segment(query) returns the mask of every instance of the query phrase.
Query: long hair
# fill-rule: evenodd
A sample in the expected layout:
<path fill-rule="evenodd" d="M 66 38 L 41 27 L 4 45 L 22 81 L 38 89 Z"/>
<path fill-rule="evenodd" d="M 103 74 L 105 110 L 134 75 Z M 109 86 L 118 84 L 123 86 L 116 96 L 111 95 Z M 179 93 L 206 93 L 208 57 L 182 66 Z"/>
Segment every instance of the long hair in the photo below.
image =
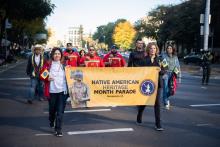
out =
<path fill-rule="evenodd" d="M 156 48 L 156 56 L 160 55 L 159 54 L 159 48 L 156 42 L 152 42 L 148 43 L 148 44 L 146 48 L 147 55 L 150 55 L 150 48 L 154 45 Z"/>
<path fill-rule="evenodd" d="M 172 49 L 172 55 L 177 55 L 177 53 L 176 49 L 173 45 L 169 44 L 170 45 L 167 45 L 166 49 L 166 53 L 169 53 L 167 51 L 170 46 Z"/>
<path fill-rule="evenodd" d="M 58 50 L 61 54 L 61 58 L 60 62 L 63 63 L 64 61 L 63 57 L 63 53 L 61 49 L 57 47 L 54 47 L 51 52 L 51 60 L 54 61 L 54 57 L 55 51 L 57 51 Z"/>
<path fill-rule="evenodd" d="M 84 57 L 86 55 L 86 51 L 82 49 L 82 50 L 79 51 L 80 58 L 81 56 L 82 58 L 82 52 L 84 52 Z"/>

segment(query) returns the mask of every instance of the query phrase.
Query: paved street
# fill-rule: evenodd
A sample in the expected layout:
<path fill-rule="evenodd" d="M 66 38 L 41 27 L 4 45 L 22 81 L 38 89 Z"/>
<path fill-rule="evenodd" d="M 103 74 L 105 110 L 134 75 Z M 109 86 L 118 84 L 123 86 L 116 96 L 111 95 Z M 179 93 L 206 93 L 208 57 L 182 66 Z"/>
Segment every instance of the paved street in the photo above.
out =
<path fill-rule="evenodd" d="M 210 79 L 210 85 L 206 86 L 201 86 L 201 79 L 197 76 L 192 76 L 184 71 L 182 82 L 175 97 L 171 99 L 171 110 L 165 110 L 162 106 L 161 110 L 162 120 L 165 131 L 161 132 L 154 131 L 154 115 L 153 108 L 149 107 L 145 110 L 143 120 L 144 122 L 142 126 L 137 126 L 135 122 L 137 112 L 136 107 L 115 107 L 95 108 L 83 109 L 86 111 L 78 111 L 71 109 L 69 104 L 66 108 L 67 113 L 65 113 L 64 118 L 63 132 L 64 136 L 60 138 L 53 136 L 53 130 L 49 128 L 48 117 L 48 108 L 47 101 L 35 101 L 32 105 L 26 104 L 26 101 L 29 84 L 28 78 L 25 74 L 26 63 L 21 62 L 15 67 L 0 73 L 0 146 L 3 147 L 61 147 L 74 147 L 101 146 L 110 147 L 145 147 L 149 146 L 178 147 L 207 147 L 220 147 L 220 90 L 220 79 Z"/>

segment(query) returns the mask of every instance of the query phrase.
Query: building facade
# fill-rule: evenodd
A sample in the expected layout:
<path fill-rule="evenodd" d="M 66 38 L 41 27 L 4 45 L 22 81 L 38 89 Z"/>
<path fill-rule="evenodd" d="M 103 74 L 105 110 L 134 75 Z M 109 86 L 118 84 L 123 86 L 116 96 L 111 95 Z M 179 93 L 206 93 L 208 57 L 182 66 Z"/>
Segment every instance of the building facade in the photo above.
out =
<path fill-rule="evenodd" d="M 67 34 L 64 36 L 64 44 L 68 43 L 72 43 L 73 47 L 80 48 L 82 47 L 82 34 L 81 27 L 69 27 L 68 30 Z"/>

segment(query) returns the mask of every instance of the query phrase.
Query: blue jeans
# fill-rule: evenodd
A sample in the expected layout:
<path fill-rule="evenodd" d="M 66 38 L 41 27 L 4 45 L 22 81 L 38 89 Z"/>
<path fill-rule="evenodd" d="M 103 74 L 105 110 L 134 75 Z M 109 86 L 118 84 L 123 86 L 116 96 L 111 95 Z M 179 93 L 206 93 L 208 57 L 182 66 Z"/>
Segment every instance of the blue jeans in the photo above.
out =
<path fill-rule="evenodd" d="M 168 84 L 169 80 L 171 77 L 171 72 L 167 72 L 163 77 L 163 101 L 164 105 L 167 105 L 169 100 L 169 95 L 168 97 L 169 89 Z"/>
<path fill-rule="evenodd" d="M 30 87 L 28 100 L 34 100 L 37 95 L 39 99 L 42 97 L 43 97 L 43 82 L 38 78 L 32 78 L 30 79 L 31 83 Z M 36 92 L 37 89 L 37 94 Z"/>
<path fill-rule="evenodd" d="M 54 123 L 55 121 L 55 131 L 61 131 L 62 127 L 63 115 L 65 107 L 66 101 L 66 94 L 65 96 L 64 92 L 60 92 L 62 93 L 50 93 L 49 106 L 49 119 L 50 123 Z"/>

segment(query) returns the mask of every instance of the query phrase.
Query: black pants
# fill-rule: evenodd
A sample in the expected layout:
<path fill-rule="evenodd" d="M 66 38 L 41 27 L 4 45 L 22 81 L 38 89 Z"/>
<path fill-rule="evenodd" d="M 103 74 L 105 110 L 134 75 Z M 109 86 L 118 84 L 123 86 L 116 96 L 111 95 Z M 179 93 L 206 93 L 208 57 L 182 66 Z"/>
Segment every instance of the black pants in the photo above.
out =
<path fill-rule="evenodd" d="M 159 88 L 157 92 L 156 100 L 155 103 L 154 107 L 155 119 L 155 123 L 156 127 L 161 127 L 160 112 L 160 100 L 161 88 Z M 141 123 L 142 121 L 142 117 L 144 110 L 146 106 L 144 105 L 141 106 L 138 106 L 138 107 L 137 122 Z"/>
<path fill-rule="evenodd" d="M 66 95 L 64 95 L 64 92 L 60 92 L 62 93 L 50 93 L 49 106 L 49 119 L 50 123 L 54 123 L 55 121 L 55 131 L 61 131 L 62 127 L 62 123 L 64 111 L 66 102 L 65 103 L 66 99 Z"/>
<path fill-rule="evenodd" d="M 207 85 L 209 83 L 209 79 L 211 71 L 211 70 L 210 66 L 207 66 L 203 67 L 203 73 L 202 84 L 204 84 L 204 81 Z"/>

